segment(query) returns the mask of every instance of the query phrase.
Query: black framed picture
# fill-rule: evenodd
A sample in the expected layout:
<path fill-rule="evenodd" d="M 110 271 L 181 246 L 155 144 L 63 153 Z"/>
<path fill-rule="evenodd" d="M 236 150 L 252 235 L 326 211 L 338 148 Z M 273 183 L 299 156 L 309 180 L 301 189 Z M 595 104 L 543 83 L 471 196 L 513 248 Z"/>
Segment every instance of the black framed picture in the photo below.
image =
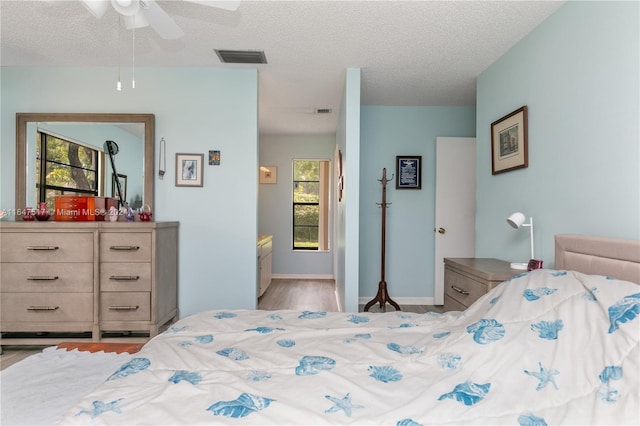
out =
<path fill-rule="evenodd" d="M 396 156 L 396 189 L 421 189 L 421 156 Z"/>

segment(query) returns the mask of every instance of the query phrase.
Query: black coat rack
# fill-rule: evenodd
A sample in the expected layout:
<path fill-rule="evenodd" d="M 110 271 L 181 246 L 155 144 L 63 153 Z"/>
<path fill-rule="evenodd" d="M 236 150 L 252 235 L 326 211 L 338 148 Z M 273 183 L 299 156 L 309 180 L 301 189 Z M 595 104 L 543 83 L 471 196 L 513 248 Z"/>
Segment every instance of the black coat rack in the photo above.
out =
<path fill-rule="evenodd" d="M 381 207 L 382 211 L 381 228 L 381 279 L 379 283 L 378 291 L 376 297 L 370 301 L 365 305 L 364 310 L 366 313 L 375 303 L 379 303 L 383 312 L 386 312 L 386 304 L 388 303 L 392 305 L 397 311 L 401 310 L 399 305 L 390 298 L 388 293 L 387 286 L 385 279 L 385 269 L 386 223 L 386 210 L 391 203 L 386 203 L 386 190 L 387 182 L 393 179 L 393 175 L 391 179 L 387 179 L 386 172 L 386 168 L 383 168 L 382 175 L 382 179 L 377 180 L 382 183 L 382 202 L 377 204 Z"/>

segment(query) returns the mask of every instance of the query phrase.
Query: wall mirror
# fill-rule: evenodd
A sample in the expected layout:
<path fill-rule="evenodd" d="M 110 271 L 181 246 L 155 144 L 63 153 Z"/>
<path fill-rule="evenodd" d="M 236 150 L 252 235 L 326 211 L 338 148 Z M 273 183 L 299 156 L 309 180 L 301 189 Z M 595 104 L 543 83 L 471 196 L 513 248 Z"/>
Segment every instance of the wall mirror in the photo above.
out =
<path fill-rule="evenodd" d="M 126 200 L 134 207 L 146 205 L 154 209 L 154 135 L 155 119 L 153 114 L 85 113 L 16 113 L 16 150 L 15 207 L 37 206 L 37 194 L 36 181 L 42 154 L 35 146 L 38 133 L 45 132 L 56 138 L 60 137 L 90 148 L 94 147 L 99 151 L 103 151 L 104 140 L 113 140 L 119 145 L 120 151 L 115 160 L 118 177 L 127 187 Z M 100 172 L 100 196 L 113 196 L 114 178 L 108 157 L 103 163 Z M 97 180 L 98 176 L 90 179 Z"/>

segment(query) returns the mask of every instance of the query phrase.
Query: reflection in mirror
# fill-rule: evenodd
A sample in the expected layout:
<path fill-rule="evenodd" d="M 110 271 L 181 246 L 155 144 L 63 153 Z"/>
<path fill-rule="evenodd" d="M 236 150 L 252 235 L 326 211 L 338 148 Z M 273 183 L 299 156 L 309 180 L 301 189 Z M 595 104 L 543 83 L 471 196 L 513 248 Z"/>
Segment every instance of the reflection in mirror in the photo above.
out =
<path fill-rule="evenodd" d="M 58 195 L 88 195 L 118 197 L 116 189 L 117 185 L 113 171 L 103 147 L 106 140 L 116 141 L 120 147 L 116 161 L 118 179 L 121 186 L 123 198 L 133 209 L 147 205 L 153 209 L 154 178 L 153 173 L 154 143 L 154 116 L 150 114 L 66 114 L 48 113 L 20 114 L 16 114 L 16 209 L 39 204 L 44 200 L 53 209 L 54 197 Z"/>

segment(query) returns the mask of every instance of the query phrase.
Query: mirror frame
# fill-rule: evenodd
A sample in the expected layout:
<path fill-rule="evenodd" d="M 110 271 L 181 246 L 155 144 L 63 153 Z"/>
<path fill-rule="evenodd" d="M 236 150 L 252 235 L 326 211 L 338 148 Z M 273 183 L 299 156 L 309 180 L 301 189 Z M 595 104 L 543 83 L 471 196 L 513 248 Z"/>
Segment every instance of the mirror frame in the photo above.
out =
<path fill-rule="evenodd" d="M 15 178 L 15 209 L 26 207 L 27 178 L 26 174 L 27 154 L 26 131 L 28 122 L 87 122 L 110 123 L 141 123 L 145 125 L 144 138 L 144 178 L 143 203 L 150 206 L 154 212 L 154 146 L 155 118 L 154 114 L 108 113 L 16 113 L 16 155 Z"/>

